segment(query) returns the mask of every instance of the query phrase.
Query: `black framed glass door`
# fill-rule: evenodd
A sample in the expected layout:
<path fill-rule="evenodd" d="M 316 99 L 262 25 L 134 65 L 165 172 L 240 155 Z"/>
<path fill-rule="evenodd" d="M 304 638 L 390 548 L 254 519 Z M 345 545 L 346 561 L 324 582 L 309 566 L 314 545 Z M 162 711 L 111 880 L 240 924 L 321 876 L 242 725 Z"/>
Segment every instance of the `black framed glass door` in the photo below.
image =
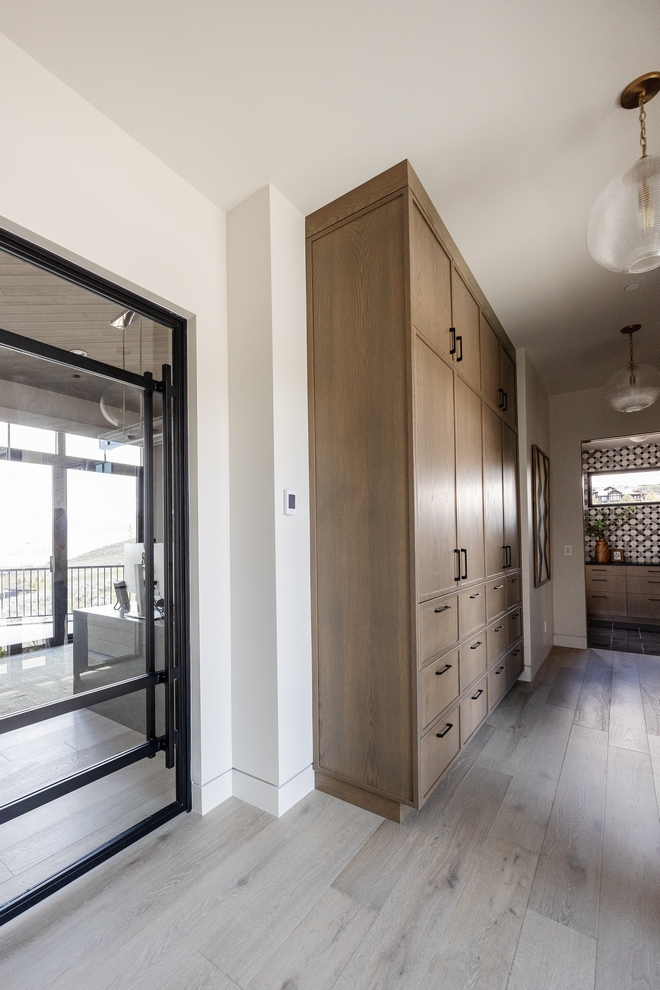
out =
<path fill-rule="evenodd" d="M 65 282 L 68 312 L 76 317 L 76 304 L 105 306 L 103 325 L 111 330 L 94 338 L 93 320 L 64 342 L 55 311 L 40 340 L 25 334 L 29 320 L 14 319 L 13 329 L 0 328 L 0 924 L 179 812 L 190 809 L 185 411 L 185 336 L 180 320 L 160 325 L 143 302 L 130 297 L 131 308 L 119 311 L 116 302 L 87 288 L 88 275 L 49 256 L 38 255 L 42 269 L 23 256 L 37 250 L 8 239 L 13 253 L 0 253 L 0 290 L 6 270 L 10 279 L 46 280 L 50 305 Z M 18 313 L 3 313 L 0 300 L 0 327 Z M 100 356 L 111 356 L 114 365 L 92 356 L 96 343 Z M 74 339 L 79 348 L 56 346 Z M 107 336 L 119 343 L 110 352 Z"/>

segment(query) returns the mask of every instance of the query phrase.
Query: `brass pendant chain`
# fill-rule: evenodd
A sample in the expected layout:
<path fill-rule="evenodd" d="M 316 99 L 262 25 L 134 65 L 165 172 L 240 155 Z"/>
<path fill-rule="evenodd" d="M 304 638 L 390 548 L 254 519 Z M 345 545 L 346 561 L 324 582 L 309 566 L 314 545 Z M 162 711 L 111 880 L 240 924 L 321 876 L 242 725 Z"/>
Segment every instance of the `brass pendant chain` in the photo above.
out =
<path fill-rule="evenodd" d="M 642 151 L 641 157 L 643 158 L 647 157 L 646 117 L 645 104 L 645 93 L 642 91 L 639 96 L 639 107 L 640 137 L 640 144 Z"/>

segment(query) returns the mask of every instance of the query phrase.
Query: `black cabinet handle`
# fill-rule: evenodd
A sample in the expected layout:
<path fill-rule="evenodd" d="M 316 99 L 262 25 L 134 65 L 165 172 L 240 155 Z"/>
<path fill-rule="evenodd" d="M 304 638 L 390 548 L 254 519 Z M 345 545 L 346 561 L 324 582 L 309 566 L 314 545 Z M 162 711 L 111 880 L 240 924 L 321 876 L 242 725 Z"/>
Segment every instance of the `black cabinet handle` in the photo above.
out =
<path fill-rule="evenodd" d="M 447 610 L 451 610 L 451 606 L 447 605 L 434 609 L 435 613 L 441 613 Z"/>
<path fill-rule="evenodd" d="M 437 738 L 443 738 L 453 727 L 453 723 L 446 723 L 446 727 L 444 731 L 440 733 L 436 733 Z"/>
<path fill-rule="evenodd" d="M 460 343 L 460 352 L 456 359 L 460 363 L 463 359 L 463 354 L 462 335 L 457 335 L 456 338 L 456 344 Z"/>
<path fill-rule="evenodd" d="M 503 411 L 507 411 L 508 409 L 508 393 L 505 391 L 503 391 L 503 398 L 504 400 Z"/>
<path fill-rule="evenodd" d="M 501 410 L 503 408 L 504 404 L 504 391 L 501 387 L 500 389 L 499 387 L 498 392 L 500 396 L 500 400 L 498 406 Z"/>
<path fill-rule="evenodd" d="M 460 577 L 464 580 L 468 578 L 468 554 L 467 549 L 462 548 L 460 552 L 464 555 L 464 572 Z"/>
<path fill-rule="evenodd" d="M 455 328 L 451 327 L 449 331 L 451 338 L 450 351 L 450 355 L 456 354 L 456 332 Z"/>
<path fill-rule="evenodd" d="M 454 549 L 455 561 L 455 576 L 454 580 L 458 582 L 461 578 L 461 570 L 460 549 Z"/>
<path fill-rule="evenodd" d="M 497 675 L 501 674 L 505 669 L 505 667 L 504 665 L 498 669 L 495 673 Z"/>
<path fill-rule="evenodd" d="M 494 586 L 493 585 L 493 590 L 501 590 L 505 586 L 502 584 Z"/>
<path fill-rule="evenodd" d="M 512 613 L 511 616 L 513 618 L 518 618 L 520 615 L 520 613 Z"/>
<path fill-rule="evenodd" d="M 502 549 L 504 553 L 503 569 L 507 569 L 507 547 L 502 545 Z"/>
<path fill-rule="evenodd" d="M 512 655 L 515 656 L 519 655 L 521 651 L 520 652 L 520 649 L 512 651 Z"/>
<path fill-rule="evenodd" d="M 481 593 L 477 593 L 479 592 L 476 593 L 469 596 L 470 599 L 476 599 L 476 598 L 481 596 Z"/>
<path fill-rule="evenodd" d="M 470 647 L 471 650 L 475 650 L 476 649 L 480 646 L 482 645 L 482 641 L 477 641 L 474 645 Z"/>
<path fill-rule="evenodd" d="M 595 594 L 591 596 L 594 598 L 607 598 L 607 596 L 605 595 L 595 595 Z"/>
<path fill-rule="evenodd" d="M 450 669 L 452 669 L 452 665 L 450 664 L 446 664 L 444 668 L 442 670 L 438 670 L 435 672 L 437 676 L 440 676 L 446 672 Z"/>
<path fill-rule="evenodd" d="M 494 628 L 494 632 L 498 632 L 502 630 L 505 627 L 502 625 L 499 626 Z"/>
<path fill-rule="evenodd" d="M 473 700 L 477 700 L 483 692 L 483 689 L 479 689 L 477 693 L 473 696 L 471 696 L 472 701 Z"/>

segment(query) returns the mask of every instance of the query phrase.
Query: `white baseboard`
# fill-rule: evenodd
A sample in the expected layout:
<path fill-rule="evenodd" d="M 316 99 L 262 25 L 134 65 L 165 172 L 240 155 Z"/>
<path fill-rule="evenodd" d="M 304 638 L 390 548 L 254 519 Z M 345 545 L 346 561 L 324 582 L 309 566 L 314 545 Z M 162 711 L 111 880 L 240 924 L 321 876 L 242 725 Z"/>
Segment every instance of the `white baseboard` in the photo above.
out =
<path fill-rule="evenodd" d="M 193 811 L 199 814 L 204 815 L 218 806 L 232 796 L 232 771 L 231 769 L 203 785 L 192 783 L 192 797 Z"/>
<path fill-rule="evenodd" d="M 233 780 L 233 795 L 241 800 L 265 811 L 278 818 L 314 789 L 314 772 L 310 765 L 281 786 L 277 786 L 236 769 L 232 770 Z"/>
<path fill-rule="evenodd" d="M 587 640 L 586 636 L 581 637 L 575 636 L 554 635 L 554 645 L 556 646 L 579 649 L 587 649 Z"/>

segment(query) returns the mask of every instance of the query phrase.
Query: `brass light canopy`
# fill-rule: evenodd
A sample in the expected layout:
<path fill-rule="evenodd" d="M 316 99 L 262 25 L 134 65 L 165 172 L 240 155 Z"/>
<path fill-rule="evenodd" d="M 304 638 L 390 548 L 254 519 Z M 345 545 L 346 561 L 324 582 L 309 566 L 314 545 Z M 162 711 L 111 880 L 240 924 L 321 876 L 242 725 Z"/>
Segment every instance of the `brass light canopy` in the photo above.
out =
<path fill-rule="evenodd" d="M 614 373 L 608 380 L 605 387 L 608 401 L 612 407 L 618 411 L 627 413 L 639 411 L 653 404 L 660 395 L 660 373 L 655 367 L 634 363 L 633 334 L 641 329 L 641 324 L 633 324 L 622 328 L 620 332 L 629 336 L 629 361 L 626 367 Z"/>
<path fill-rule="evenodd" d="M 660 157 L 647 154 L 646 118 L 646 106 L 660 90 L 660 70 L 646 73 L 627 85 L 618 99 L 624 109 L 639 109 L 641 156 L 633 165 L 611 182 L 599 196 L 590 213 L 587 230 L 587 247 L 595 261 L 608 270 L 624 273 L 641 273 L 660 266 Z"/>

